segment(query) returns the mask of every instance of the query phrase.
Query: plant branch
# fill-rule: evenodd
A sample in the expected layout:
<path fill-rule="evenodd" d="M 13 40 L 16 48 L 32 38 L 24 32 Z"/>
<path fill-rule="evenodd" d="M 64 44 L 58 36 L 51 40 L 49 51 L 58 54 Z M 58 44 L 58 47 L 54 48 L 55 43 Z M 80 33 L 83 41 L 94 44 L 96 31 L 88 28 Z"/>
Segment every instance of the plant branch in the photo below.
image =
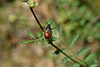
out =
<path fill-rule="evenodd" d="M 81 62 L 87 66 L 85 67 L 89 67 L 87 63 L 86 63 L 80 59 L 78 57 L 69 47 L 70 46 L 67 46 L 67 50 L 68 48 L 70 52 Z M 60 40 L 65 46 L 65 43 L 60 39 Z"/>
<path fill-rule="evenodd" d="M 74 62 L 80 64 L 78 65 L 84 66 L 78 62 L 77 61 L 73 59 L 69 56 L 56 46 L 51 42 L 53 41 L 49 41 L 49 42 L 52 46 L 58 50 L 64 55 L 70 59 Z"/>
<path fill-rule="evenodd" d="M 82 64 L 73 59 L 69 56 L 56 46 L 51 42 L 53 41 L 49 41 L 49 42 L 52 46 L 58 50 L 64 55 L 70 59 L 74 62 L 80 64 L 78 65 L 84 66 Z M 37 22 L 40 27 L 42 30 L 43 32 L 44 30 L 36 16 L 32 8 L 30 6 L 30 9 Z"/>
<path fill-rule="evenodd" d="M 30 6 L 30 9 L 37 22 L 40 27 L 42 30 L 43 32 L 44 30 L 38 19 L 35 14 L 32 8 Z"/>

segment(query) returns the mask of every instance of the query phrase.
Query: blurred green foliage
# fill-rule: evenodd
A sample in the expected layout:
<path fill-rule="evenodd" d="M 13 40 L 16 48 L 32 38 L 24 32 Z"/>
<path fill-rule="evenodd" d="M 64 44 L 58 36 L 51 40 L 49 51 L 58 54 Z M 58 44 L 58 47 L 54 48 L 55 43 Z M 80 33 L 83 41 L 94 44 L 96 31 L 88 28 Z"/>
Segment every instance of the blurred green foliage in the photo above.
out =
<path fill-rule="evenodd" d="M 49 7 L 51 12 L 51 14 L 56 13 L 56 14 L 50 16 L 54 16 L 52 17 L 51 17 L 53 25 L 52 26 L 54 25 L 59 28 L 59 37 L 64 38 L 64 42 L 69 43 L 71 43 L 71 47 L 73 45 L 74 47 L 73 43 L 75 43 L 75 41 L 84 42 L 83 48 L 85 46 L 87 46 L 87 43 L 92 45 L 93 44 L 96 42 L 98 43 L 100 40 L 100 18 L 94 25 L 93 23 L 96 19 L 100 12 L 100 1 L 98 0 L 51 0 L 47 2 L 51 2 Z M 14 6 L 15 4 L 12 4 L 12 1 L 15 1 L 13 0 L 0 0 L 0 24 L 7 24 L 6 28 L 10 30 L 6 30 L 8 31 L 3 33 L 3 31 L 0 30 L 0 32 L 2 32 L 2 35 L 0 35 L 0 40 L 5 39 L 7 40 L 3 42 L 3 44 L 2 50 L 0 51 L 2 54 L 4 50 L 6 51 L 11 50 L 11 48 L 13 48 L 16 46 L 12 47 L 13 42 L 11 43 L 7 43 L 12 41 L 9 38 L 11 37 L 9 36 L 14 37 L 13 34 L 17 37 L 17 36 L 18 35 L 13 33 L 18 29 L 19 31 L 23 26 L 27 27 L 31 27 L 28 25 L 29 22 L 26 16 L 27 15 L 22 14 L 23 12 L 23 10 L 19 10 L 18 13 L 16 11 Z M 91 67 L 99 67 L 100 65 L 100 48 L 98 48 L 94 53 L 90 53 L 85 56 L 84 61 L 88 63 L 90 66 Z M 24 42 L 21 43 L 24 44 L 36 42 L 37 45 L 39 45 L 39 41 L 38 40 L 36 41 L 32 40 L 28 41 L 27 40 Z M 79 51 L 79 55 L 80 55 L 87 52 L 87 51 L 92 48 L 84 48 L 84 49 Z M 9 61 L 5 62 L 4 66 L 5 64 L 10 65 L 7 67 L 11 67 L 13 61 L 11 59 L 10 63 Z M 7 10 L 10 10 L 12 6 L 13 7 L 14 7 L 13 10 L 15 10 L 15 12 L 13 11 L 11 12 L 14 12 L 10 15 Z M 70 59 L 66 57 L 62 62 L 65 63 L 69 61 L 70 61 Z M 79 67 L 79 65 L 74 63 L 72 67 Z M 35 38 L 32 33 L 28 32 L 28 33 L 31 37 Z M 37 30 L 37 26 L 35 29 L 32 27 L 31 26 L 33 32 L 36 28 Z M 53 37 L 54 40 L 59 40 L 55 37 Z M 57 33 L 55 32 L 57 31 L 53 30 L 55 34 Z M 8 25 L 8 19 L 10 23 Z M 76 35 L 76 37 L 74 38 L 72 37 Z M 61 23 L 59 25 L 59 22 L 63 22 Z M 76 34 L 80 35 L 79 36 L 79 39 L 78 36 Z M 100 47 L 100 46 L 95 46 L 96 47 Z M 13 32 L 12 34 L 12 30 L 14 30 Z M 16 32 L 19 33 L 20 35 L 20 32 Z M 50 19 L 49 22 L 51 22 Z M 8 27 L 9 25 L 10 29 Z M 46 51 L 48 49 L 47 47 Z M 2 44 L 1 41 L 0 43 Z M 46 41 L 45 43 L 47 44 Z M 4 45 L 5 42 L 5 47 Z M 62 45 L 61 42 L 60 44 Z M 77 46 L 79 45 L 74 45 Z M 20 8 L 22 8 L 21 6 Z M 25 29 L 27 29 L 26 27 Z M 14 40 L 13 38 L 12 40 Z M 100 45 L 100 43 L 98 44 Z M 74 49 L 75 47 L 78 50 L 75 46 Z M 10 4 L 12 5 L 9 5 Z M 31 16 L 31 13 L 30 14 Z M 3 37 L 4 36 L 6 37 Z M 78 37 L 78 40 L 77 39 Z M 6 48 L 4 49 L 3 48 Z M 24 51 L 23 52 L 24 54 Z M 59 54 L 59 51 L 58 52 Z"/>
<path fill-rule="evenodd" d="M 67 43 L 71 43 L 69 42 L 73 43 L 71 42 L 73 35 L 74 37 L 77 33 L 79 36 L 78 42 L 79 41 L 83 41 L 84 43 L 90 43 L 99 42 L 100 40 L 100 1 L 98 0 L 93 0 L 95 1 L 91 0 L 58 0 L 54 1 L 53 0 L 51 1 L 54 2 L 54 5 L 52 6 L 51 7 L 52 10 L 56 8 L 56 11 L 55 18 L 57 14 L 60 18 L 59 18 L 56 20 L 54 20 L 55 22 L 60 21 L 58 22 L 62 22 L 63 32 L 63 38 L 66 38 L 63 40 Z M 92 61 L 97 59 L 96 58 L 98 58 L 100 54 L 98 52 L 97 57 L 95 57 L 95 54 L 91 54 L 93 53 L 89 54 L 89 55 L 85 57 L 85 62 L 86 62 L 92 67 L 91 63 L 94 64 L 93 66 L 96 67 L 100 64 L 98 64 L 99 61 L 95 63 L 95 62 Z M 78 55 L 80 55 L 87 52 L 90 48 L 88 47 L 86 48 L 84 48 L 78 52 Z M 72 67 L 76 67 L 76 66 L 78 67 L 77 64 L 74 66 Z M 99 20 L 96 19 L 99 18 Z M 86 46 L 85 44 L 83 45 Z M 65 58 L 64 60 L 66 61 Z M 99 48 L 98 50 L 100 50 Z M 88 63 L 89 61 L 90 63 Z M 91 58 L 93 59 L 90 59 Z"/>
<path fill-rule="evenodd" d="M 92 24 L 95 20 L 100 11 L 100 5 L 97 5 L 97 2 L 100 3 L 100 1 L 98 0 L 93 1 L 91 0 L 86 1 L 88 0 L 59 0 L 55 1 L 56 6 L 55 4 L 55 6 L 57 9 L 58 14 L 60 17 L 61 21 L 64 25 L 62 26 L 64 27 L 66 32 L 65 31 L 66 36 L 69 40 L 70 43 L 70 37 L 71 39 L 72 35 L 78 34 L 80 35 L 80 39 L 87 40 L 87 39 L 89 36 L 92 36 L 92 38 L 100 40 L 100 34 L 99 36 L 100 30 L 99 31 L 100 27 L 100 20 L 94 25 L 92 26 Z M 89 28 L 91 25 L 92 27 L 90 31 Z M 86 34 L 88 31 L 89 33 L 87 34 Z M 87 37 L 88 34 L 90 35 Z"/>

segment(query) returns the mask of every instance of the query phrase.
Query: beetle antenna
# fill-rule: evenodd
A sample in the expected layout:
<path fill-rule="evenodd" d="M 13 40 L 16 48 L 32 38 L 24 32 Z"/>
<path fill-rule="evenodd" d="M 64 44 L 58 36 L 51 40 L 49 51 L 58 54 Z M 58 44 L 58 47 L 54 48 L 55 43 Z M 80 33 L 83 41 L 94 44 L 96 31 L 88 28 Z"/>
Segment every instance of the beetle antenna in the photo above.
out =
<path fill-rule="evenodd" d="M 57 28 L 54 28 L 56 27 L 50 29 L 52 29 L 52 30 Z"/>

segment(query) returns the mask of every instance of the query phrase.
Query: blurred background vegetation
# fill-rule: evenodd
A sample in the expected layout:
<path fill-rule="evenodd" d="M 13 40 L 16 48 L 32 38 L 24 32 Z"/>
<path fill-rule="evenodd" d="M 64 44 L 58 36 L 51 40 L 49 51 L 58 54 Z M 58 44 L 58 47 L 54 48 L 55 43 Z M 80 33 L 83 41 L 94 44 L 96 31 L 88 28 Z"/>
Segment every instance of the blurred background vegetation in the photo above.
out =
<path fill-rule="evenodd" d="M 62 64 L 62 60 L 64 57 L 63 55 L 53 56 L 52 57 L 52 53 L 56 50 L 54 48 L 49 45 L 47 45 L 43 43 L 39 43 L 39 46 L 36 45 L 36 43 L 21 45 L 20 46 L 21 41 L 27 40 L 31 40 L 34 39 L 30 37 L 27 33 L 27 31 L 29 31 L 36 35 L 36 32 L 40 32 L 42 34 L 41 30 L 37 24 L 27 4 L 18 0 L 0 0 L 0 67 L 70 67 L 70 65 L 74 62 L 66 63 Z M 57 30 L 59 22 L 62 22 L 63 28 L 63 40 L 66 41 L 66 45 L 68 45 L 73 36 L 77 34 L 79 35 L 79 37 L 77 41 L 73 47 L 71 49 L 76 53 L 81 49 L 86 46 L 87 46 L 91 47 L 89 52 L 95 53 L 96 57 L 94 61 L 98 62 L 100 65 L 100 0 L 36 0 L 34 1 L 39 2 L 39 7 L 35 8 L 36 15 L 37 15 L 40 21 L 43 26 L 46 26 L 46 22 L 49 18 L 55 26 L 57 32 Z M 59 40 L 54 42 L 56 43 L 58 47 L 63 48 L 64 46 L 60 42 Z M 78 57 L 81 59 L 83 59 L 84 55 Z M 70 54 L 70 52 L 67 52 L 67 54 Z M 58 37 L 58 36 L 59 35 L 55 36 Z"/>

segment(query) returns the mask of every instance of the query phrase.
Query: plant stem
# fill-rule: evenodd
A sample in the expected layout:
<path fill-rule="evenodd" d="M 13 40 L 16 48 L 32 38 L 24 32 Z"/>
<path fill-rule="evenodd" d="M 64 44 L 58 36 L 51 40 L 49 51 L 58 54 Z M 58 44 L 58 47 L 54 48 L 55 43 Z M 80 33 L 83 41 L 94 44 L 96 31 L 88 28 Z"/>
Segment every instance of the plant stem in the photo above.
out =
<path fill-rule="evenodd" d="M 48 42 L 55 48 L 58 50 L 64 55 L 70 59 L 74 62 L 80 64 L 78 65 L 84 66 L 78 62 L 77 61 L 73 59 L 69 56 L 56 46 L 51 42 L 53 41 Z"/>
<path fill-rule="evenodd" d="M 38 19 L 35 14 L 32 8 L 30 6 L 30 9 L 37 22 L 40 27 L 42 30 L 43 32 L 44 30 Z"/>

